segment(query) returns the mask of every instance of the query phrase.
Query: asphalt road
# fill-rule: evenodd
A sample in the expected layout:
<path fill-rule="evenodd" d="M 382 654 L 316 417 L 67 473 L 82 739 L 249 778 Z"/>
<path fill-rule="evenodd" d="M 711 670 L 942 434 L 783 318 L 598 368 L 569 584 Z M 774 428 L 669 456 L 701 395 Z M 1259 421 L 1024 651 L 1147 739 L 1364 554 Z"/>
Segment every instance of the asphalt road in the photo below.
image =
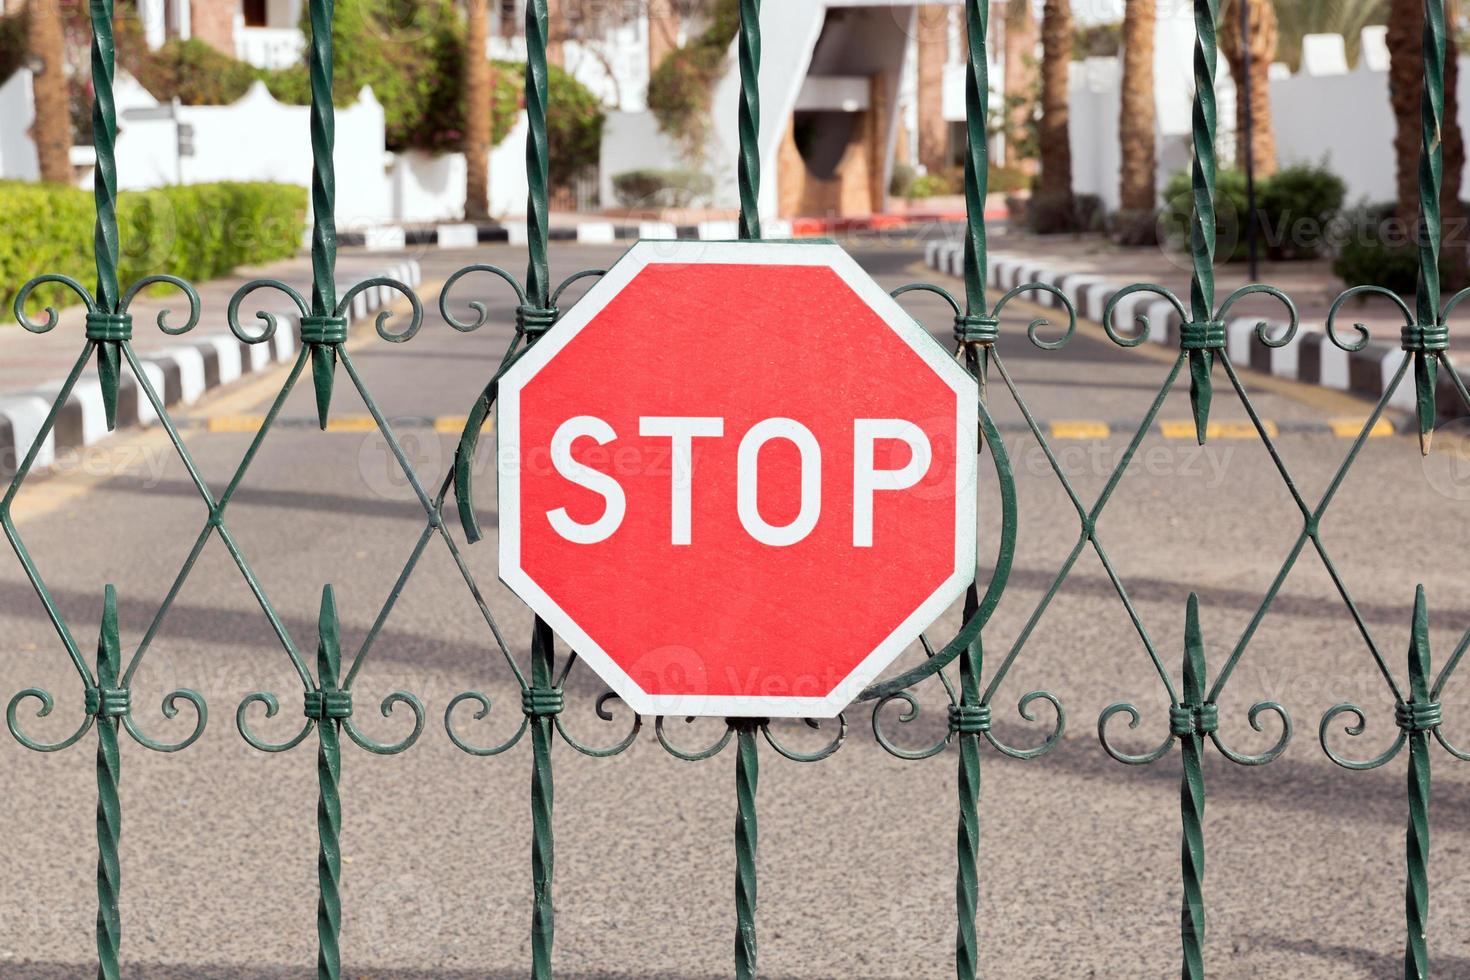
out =
<path fill-rule="evenodd" d="M 196 745 L 168 756 L 123 743 L 123 945 L 127 976 L 155 978 L 307 976 L 314 965 L 316 880 L 314 741 L 272 756 L 245 746 L 232 724 L 236 705 L 253 690 L 280 694 L 280 716 L 250 715 L 262 737 L 284 740 L 299 730 L 299 680 L 225 548 L 209 542 L 135 676 L 135 717 L 155 739 L 183 738 L 190 713 L 166 721 L 157 701 L 171 687 L 197 687 L 210 702 L 210 726 Z M 1165 694 L 1108 575 L 1088 550 L 1034 629 L 995 702 L 997 735 L 1016 745 L 1036 744 L 1051 724 L 1045 703 L 1028 725 L 1014 711 L 1017 698 L 1037 687 L 1055 691 L 1067 707 L 1067 735 L 1052 754 L 1025 763 L 983 752 L 980 944 L 983 976 L 998 978 L 1163 977 L 1178 975 L 1178 752 L 1139 769 L 1112 762 L 1097 744 L 1096 718 L 1112 701 L 1136 700 L 1144 720 L 1134 734 L 1115 718 L 1118 743 L 1135 752 L 1156 746 L 1169 730 Z M 1404 758 L 1363 774 L 1330 765 L 1314 737 L 1323 711 L 1345 699 L 1368 709 L 1367 734 L 1333 744 L 1365 758 L 1393 741 L 1392 700 L 1323 564 L 1308 547 L 1251 641 L 1221 702 L 1221 736 L 1238 751 L 1264 751 L 1280 731 L 1269 715 L 1253 733 L 1246 711 L 1261 698 L 1283 702 L 1297 726 L 1287 753 L 1267 767 L 1243 768 L 1207 751 L 1207 959 L 1212 977 L 1398 977 L 1403 940 Z M 357 681 L 359 722 L 385 741 L 407 733 L 406 717 L 378 718 L 372 704 L 392 690 L 414 691 L 428 706 L 428 730 L 409 752 L 385 759 L 343 743 L 344 961 L 350 977 L 522 977 L 530 963 L 530 744 L 489 759 L 463 754 L 446 738 L 441 715 L 455 693 L 478 688 L 496 703 L 488 720 L 455 716 L 465 736 L 487 745 L 512 733 L 521 716 L 513 681 L 446 548 L 432 541 Z M 815 766 L 761 754 L 760 972 L 794 979 L 952 976 L 956 754 L 899 762 L 873 743 L 868 710 L 853 710 L 844 748 Z M 556 746 L 556 960 L 559 976 L 705 978 L 732 974 L 734 752 L 694 765 L 664 753 L 648 725 L 629 753 L 602 761 Z M 227 510 L 240 547 L 304 657 L 312 660 L 321 585 L 334 583 L 349 652 L 362 641 L 424 525 L 424 515 L 379 436 L 354 424 L 365 408 L 339 371 L 336 431 L 315 431 L 309 381 L 298 386 Z M 1198 591 L 1211 670 L 1233 650 L 1301 528 L 1302 517 L 1265 449 L 1226 423 L 1206 448 L 1157 432 L 1146 437 L 1097 527 L 1144 626 L 1177 678 L 1187 593 Z M 117 585 L 124 654 L 135 650 L 206 519 L 204 505 L 160 432 L 124 432 L 65 473 L 28 484 L 17 505 L 23 535 L 84 651 L 93 649 L 105 583 Z M 1466 508 L 1470 479 L 1458 438 L 1446 433 L 1427 463 L 1410 436 L 1371 438 L 1323 521 L 1323 539 L 1375 640 L 1402 679 L 1415 583 L 1426 585 L 1436 665 L 1470 623 Z M 0 977 L 56 978 L 88 974 L 94 921 L 94 739 L 49 756 L 29 751 L 0 737 L 7 792 L 0 794 Z M 1060 425 L 1057 458 L 1086 504 L 1095 499 L 1170 367 L 1156 351 L 1118 349 L 1086 324 L 1063 350 L 1039 351 L 1024 336 L 1033 309 L 1016 306 L 1004 322 L 1001 357 L 1038 421 Z M 410 344 L 355 340 L 352 356 L 430 487 L 438 486 L 456 436 L 425 421 L 464 414 L 510 338 L 510 294 L 485 277 L 461 294 L 491 303 L 492 323 L 470 336 L 450 331 L 434 312 Z M 1022 499 L 1018 552 L 1010 587 L 984 638 L 989 668 L 1008 652 L 1078 537 L 1079 519 L 999 382 L 991 391 Z M 0 695 L 39 685 L 56 693 L 56 712 L 39 720 L 25 701 L 19 719 L 37 739 L 63 739 L 80 721 L 82 688 L 17 562 L 0 569 Z M 1430 940 L 1438 977 L 1470 977 L 1469 780 L 1437 747 Z M 1362 403 L 1245 374 L 1260 415 L 1279 426 L 1278 451 L 1306 502 L 1319 500 L 1351 442 L 1314 423 L 1364 417 Z M 201 475 L 219 494 L 251 441 L 243 426 L 266 411 L 285 374 L 277 372 L 201 402 L 183 421 Z M 494 614 L 524 659 L 530 616 L 496 580 L 493 480 L 480 481 L 487 541 L 464 551 Z M 567 728 L 586 742 L 616 742 L 631 720 L 600 721 L 591 709 L 602 686 L 581 666 L 568 682 Z M 857 245 L 858 259 L 888 288 L 922 276 L 913 245 Z M 521 265 L 519 249 L 424 255 L 425 296 L 465 261 Z M 919 722 L 886 725 L 905 746 L 920 747 L 943 732 L 943 693 L 930 683 Z M 553 251 L 557 273 L 606 264 L 615 250 L 570 246 Z M 1468 739 L 1462 680 L 1446 688 L 1447 734 Z M 718 722 L 674 723 L 669 736 L 694 748 L 718 735 Z M 909 308 L 941 335 L 950 319 L 938 299 L 917 295 Z M 994 480 L 982 489 L 982 552 L 995 541 Z M 1179 379 L 1159 417 L 1188 420 L 1187 379 Z M 1217 372 L 1216 420 L 1247 420 Z M 831 733 L 781 729 L 793 744 L 813 749 Z M 951 610 L 932 633 L 953 631 L 959 611 Z"/>

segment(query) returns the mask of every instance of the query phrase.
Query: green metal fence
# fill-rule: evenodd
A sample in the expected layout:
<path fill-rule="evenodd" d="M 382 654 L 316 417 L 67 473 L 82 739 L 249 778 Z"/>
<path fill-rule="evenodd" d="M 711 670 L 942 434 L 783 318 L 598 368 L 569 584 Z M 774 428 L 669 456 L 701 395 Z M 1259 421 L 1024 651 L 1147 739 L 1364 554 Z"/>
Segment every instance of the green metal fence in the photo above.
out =
<path fill-rule="evenodd" d="M 169 719 L 186 703 L 196 713 L 192 732 L 179 743 L 158 742 L 143 731 L 131 710 L 130 683 L 207 542 L 217 536 L 236 563 L 303 685 L 303 726 L 288 742 L 270 743 L 251 732 L 252 709 L 274 717 L 282 705 L 272 692 L 251 693 L 235 710 L 240 736 L 261 752 L 289 751 L 316 734 L 318 757 L 318 976 L 341 976 L 341 737 L 374 754 L 409 750 L 425 730 L 425 707 L 411 692 L 393 692 L 379 706 L 385 716 L 401 705 L 413 716 L 412 730 L 396 744 L 377 744 L 354 725 L 353 685 L 401 591 L 436 538 L 452 557 L 522 693 L 523 722 L 502 745 L 476 746 L 455 727 L 456 709 L 469 702 L 477 720 L 490 714 L 490 698 L 473 690 L 451 699 L 443 713 L 446 736 L 466 754 L 500 756 L 530 735 L 532 841 L 531 977 L 552 977 L 554 941 L 554 741 L 596 758 L 617 755 L 639 738 L 643 718 L 612 746 L 579 743 L 562 725 L 563 689 L 576 655 L 557 664 L 551 628 L 536 620 L 527 667 L 522 668 L 475 581 L 444 513 L 452 493 L 466 543 L 482 537 L 473 505 L 473 460 L 504 369 L 557 322 L 563 289 L 598 270 L 583 271 L 553 289 L 548 272 L 547 0 L 527 2 L 528 266 L 524 281 L 493 265 L 471 265 L 448 279 L 439 297 L 440 313 L 456 330 L 474 331 L 490 319 L 485 302 L 469 297 L 473 320 L 455 317 L 450 299 L 461 279 L 481 272 L 505 281 L 516 297 L 516 338 L 470 412 L 453 466 L 433 493 L 421 483 L 345 348 L 347 308 L 363 289 L 385 287 L 402 292 L 413 308 L 408 324 L 394 331 L 381 313 L 375 327 L 385 341 L 407 342 L 422 325 L 423 306 L 407 284 L 383 277 L 360 283 L 339 298 L 335 281 L 332 0 L 309 0 L 314 285 L 309 300 L 281 281 L 254 281 L 239 289 L 226 311 L 230 328 L 243 343 L 269 343 L 279 323 L 265 311 L 253 329 L 239 319 L 245 297 L 261 288 L 284 292 L 300 313 L 302 349 L 229 485 L 217 496 L 202 476 L 132 347 L 129 305 L 140 290 L 167 284 L 183 292 L 191 309 L 181 325 L 161 314 L 156 325 L 167 334 L 182 334 L 200 321 L 200 299 L 190 284 L 169 275 L 150 276 L 123 291 L 117 273 L 113 0 L 90 0 L 96 175 L 95 292 L 62 275 L 42 275 L 23 286 L 13 309 L 27 331 L 49 332 L 61 318 L 52 308 L 41 322 L 26 315 L 26 298 L 42 282 L 65 285 L 87 306 L 83 350 L 0 505 L 0 522 L 83 684 L 86 718 L 70 737 L 48 744 L 26 734 L 19 712 L 27 702 L 43 717 L 55 706 L 50 692 L 30 687 L 9 699 L 6 725 L 24 747 L 45 753 L 69 748 L 96 728 L 98 895 L 96 941 L 99 978 L 121 975 L 120 733 L 152 752 L 183 751 L 199 738 L 208 719 L 204 697 L 189 689 L 170 692 L 162 706 Z M 1181 755 L 1181 976 L 1204 977 L 1204 781 L 1201 764 L 1207 741 L 1234 764 L 1265 765 L 1285 751 L 1293 726 L 1284 706 L 1264 701 L 1250 708 L 1248 722 L 1259 733 L 1273 714 L 1280 735 L 1272 749 L 1254 757 L 1231 749 L 1220 733 L 1218 700 L 1290 571 L 1308 548 L 1319 555 L 1396 705 L 1397 739 L 1374 759 L 1348 759 L 1327 744 L 1332 723 L 1347 716 L 1349 736 L 1364 732 L 1363 710 L 1341 703 L 1320 719 L 1319 740 L 1331 760 L 1352 770 L 1382 767 L 1409 746 L 1404 976 L 1426 977 L 1431 734 L 1455 759 L 1470 758 L 1442 735 L 1439 697 L 1470 643 L 1468 631 L 1437 676 L 1430 671 L 1425 594 L 1416 595 L 1405 686 L 1398 680 L 1334 564 L 1320 531 L 1323 516 L 1399 385 L 1413 383 L 1424 452 L 1436 420 L 1435 386 L 1442 368 L 1469 409 L 1470 393 L 1446 356 L 1446 317 L 1470 290 L 1441 303 L 1439 268 L 1445 18 L 1444 0 L 1425 0 L 1418 284 L 1414 309 L 1381 286 L 1355 285 L 1334 303 L 1326 327 L 1342 350 L 1362 349 L 1368 331 L 1348 340 L 1336 331 L 1337 312 L 1350 297 L 1380 293 L 1403 312 L 1403 359 L 1320 500 L 1304 499 L 1226 351 L 1224 322 L 1232 305 L 1249 294 L 1264 293 L 1285 305 L 1291 322 L 1276 336 L 1259 324 L 1255 339 L 1271 348 L 1288 344 L 1297 329 L 1296 309 L 1285 293 L 1267 285 L 1248 285 L 1217 302 L 1215 284 L 1216 0 L 1194 0 L 1197 40 L 1194 55 L 1192 278 L 1188 305 L 1161 286 L 1139 283 L 1118 292 L 1106 306 L 1104 327 L 1117 345 L 1138 346 L 1151 328 L 1144 316 L 1126 333 L 1111 321 L 1121 299 L 1140 290 L 1160 295 L 1181 317 L 1181 350 L 1099 496 L 1087 503 L 1073 486 L 1004 363 L 998 326 L 1007 303 L 1028 289 L 1050 292 L 1069 316 L 1063 335 L 1045 340 L 1040 319 L 1027 328 L 1029 342 L 1045 351 L 1061 348 L 1073 335 L 1076 314 L 1061 291 L 1042 283 L 1018 286 L 991 305 L 986 291 L 987 45 L 989 2 L 966 0 L 968 130 L 963 302 L 931 283 L 901 288 L 939 293 L 953 308 L 957 354 L 981 381 L 980 424 L 998 478 L 1002 529 L 994 562 L 967 592 L 962 628 L 918 666 L 862 693 L 877 742 L 898 758 L 920 760 L 957 748 L 956 975 L 964 980 L 984 972 L 975 929 L 980 882 L 981 746 L 1024 760 L 1044 755 L 1062 735 L 1066 714 L 1054 693 L 1033 690 L 1018 700 L 1021 717 L 1034 722 L 1039 701 L 1052 706 L 1052 729 L 1032 748 L 1011 747 L 993 733 L 990 714 L 998 689 L 1081 556 L 1090 549 L 1101 561 L 1171 704 L 1164 741 L 1145 755 L 1125 754 L 1110 741 L 1109 721 L 1121 714 L 1136 728 L 1142 715 L 1131 703 L 1109 705 L 1096 722 L 1103 749 L 1122 764 L 1146 765 L 1162 760 L 1177 739 Z M 1098 534 L 1098 522 L 1175 381 L 1186 371 L 1199 442 L 1207 438 L 1214 385 L 1222 373 L 1241 402 L 1302 517 L 1301 532 L 1251 619 L 1213 680 L 1207 672 L 1197 597 L 1189 597 L 1180 683 L 1141 619 Z M 309 368 L 321 424 L 326 427 L 339 367 L 360 394 L 424 510 L 424 526 L 409 561 L 345 673 L 332 587 L 323 589 L 314 669 L 296 644 L 232 534 L 226 512 L 288 396 Z M 111 428 L 124 364 L 152 406 L 209 512 L 205 525 L 135 652 L 123 658 L 113 588 L 107 587 L 95 661 L 90 665 L 21 538 L 10 509 L 67 399 L 94 355 Z M 1005 450 L 988 409 L 995 381 L 1020 410 L 1077 514 L 1078 539 L 1018 636 L 983 684 L 983 632 L 1007 585 L 1016 541 L 1016 492 Z M 807 754 L 788 747 L 760 719 L 731 719 L 717 742 L 694 752 L 674 745 L 658 718 L 653 734 L 672 755 L 691 762 L 709 759 L 736 743 L 734 968 L 740 978 L 757 976 L 757 791 L 761 740 L 786 759 L 814 763 L 834 754 L 848 735 L 844 719 L 827 747 Z M 760 0 L 741 0 L 738 42 L 740 238 L 758 240 Z M 922 750 L 902 748 L 885 726 L 918 717 L 916 686 L 937 677 L 950 703 L 946 737 Z M 607 721 L 607 693 L 595 705 Z"/>

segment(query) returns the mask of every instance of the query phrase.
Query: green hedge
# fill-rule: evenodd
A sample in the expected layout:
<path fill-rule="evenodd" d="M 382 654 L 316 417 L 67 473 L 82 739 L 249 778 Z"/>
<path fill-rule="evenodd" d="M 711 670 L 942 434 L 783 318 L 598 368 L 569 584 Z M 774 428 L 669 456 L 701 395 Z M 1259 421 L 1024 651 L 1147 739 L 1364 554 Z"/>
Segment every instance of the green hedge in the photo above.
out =
<path fill-rule="evenodd" d="M 714 86 L 725 67 L 727 52 L 739 29 L 739 0 L 714 0 L 710 12 L 710 23 L 703 32 L 683 46 L 668 53 L 651 74 L 647 88 L 647 103 L 663 131 L 678 140 L 691 160 L 698 160 L 710 124 L 709 112 Z"/>
<path fill-rule="evenodd" d="M 384 110 L 387 146 L 391 150 L 417 149 L 435 153 L 461 151 L 464 133 L 463 62 L 466 30 L 463 17 L 453 0 L 337 0 L 333 25 L 334 67 L 333 99 L 339 107 L 351 104 L 364 86 L 369 86 Z M 156 51 L 149 51 L 135 19 L 124 20 L 118 34 L 119 60 L 155 98 L 164 101 L 177 97 L 188 105 L 226 105 L 239 99 L 256 79 L 262 81 L 277 100 L 293 105 L 310 102 L 309 78 L 304 63 L 275 71 L 255 68 L 196 40 L 167 42 Z M 589 89 L 557 66 L 550 64 L 548 128 L 553 185 L 565 184 L 577 171 L 598 162 L 605 113 L 599 100 Z M 495 61 L 492 73 L 492 142 L 498 145 L 511 130 L 523 103 L 525 64 Z M 303 7 L 303 32 L 310 30 Z"/>
<path fill-rule="evenodd" d="M 1314 259 L 1329 250 L 1332 226 L 1341 213 L 1346 195 L 1345 183 L 1324 165 L 1292 165 L 1256 182 L 1256 209 L 1261 253 L 1273 260 Z M 1215 197 L 1219 255 L 1228 256 L 1229 261 L 1244 261 L 1247 254 L 1246 222 L 1247 202 L 1245 175 L 1239 170 L 1223 169 L 1218 172 Z M 1177 241 L 1186 241 L 1193 203 L 1190 173 L 1181 170 L 1171 177 L 1164 190 L 1163 227 Z"/>
<path fill-rule="evenodd" d="M 306 226 L 307 195 L 305 188 L 268 183 L 214 183 L 123 193 L 119 196 L 120 256 L 119 276 L 123 289 L 148 274 L 168 273 L 196 283 L 227 274 L 237 267 L 288 258 L 299 251 Z M 0 213 L 7 217 L 0 229 L 0 296 L 6 321 L 18 287 L 37 275 L 54 272 L 70 276 L 93 290 L 95 280 L 92 240 L 95 213 L 91 193 L 73 188 L 0 180 Z M 76 302 L 73 293 L 49 284 L 33 293 L 32 308 Z"/>

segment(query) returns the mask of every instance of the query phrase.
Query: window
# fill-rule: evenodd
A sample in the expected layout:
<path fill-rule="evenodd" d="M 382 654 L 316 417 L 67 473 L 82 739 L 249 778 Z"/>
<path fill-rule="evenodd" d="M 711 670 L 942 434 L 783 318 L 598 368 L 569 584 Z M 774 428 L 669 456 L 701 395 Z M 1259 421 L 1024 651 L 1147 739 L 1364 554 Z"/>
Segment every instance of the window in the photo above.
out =
<path fill-rule="evenodd" d="M 267 27 L 268 19 L 267 8 L 268 0 L 243 0 L 243 16 L 245 27 Z"/>

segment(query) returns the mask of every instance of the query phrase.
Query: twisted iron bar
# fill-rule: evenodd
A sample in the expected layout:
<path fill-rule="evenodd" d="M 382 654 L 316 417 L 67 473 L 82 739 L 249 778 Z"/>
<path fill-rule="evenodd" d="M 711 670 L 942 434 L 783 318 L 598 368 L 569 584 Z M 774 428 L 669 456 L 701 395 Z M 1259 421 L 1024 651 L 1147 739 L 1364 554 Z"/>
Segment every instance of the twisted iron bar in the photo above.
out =
<path fill-rule="evenodd" d="M 1170 709 L 1170 734 L 1161 745 L 1141 755 L 1122 752 L 1110 740 L 1107 723 L 1118 714 L 1128 714 L 1130 730 L 1138 728 L 1140 717 L 1135 705 L 1121 702 L 1110 705 L 1098 716 L 1097 735 L 1106 753 L 1117 761 L 1134 766 L 1149 765 L 1165 756 L 1176 738 L 1181 746 L 1180 812 L 1182 829 L 1181 850 L 1181 975 L 1189 980 L 1201 980 L 1204 976 L 1203 948 L 1205 924 L 1204 887 L 1205 865 L 1204 813 L 1206 800 L 1202 764 L 1204 745 L 1207 738 L 1233 763 L 1250 766 L 1267 764 L 1282 754 L 1292 734 L 1292 722 L 1285 708 L 1274 702 L 1260 702 L 1250 709 L 1250 724 L 1261 732 L 1260 715 L 1269 710 L 1282 721 L 1282 736 L 1272 748 L 1258 755 L 1244 755 L 1230 750 L 1219 738 L 1218 679 L 1213 689 L 1208 684 L 1198 596 L 1192 591 L 1187 599 L 1182 684 L 1177 697 L 1167 675 L 1163 681 L 1173 700 Z"/>
<path fill-rule="evenodd" d="M 1405 907 L 1406 927 L 1404 977 L 1423 978 L 1431 974 L 1426 934 L 1429 911 L 1430 803 L 1432 795 L 1430 741 L 1432 735 L 1454 757 L 1470 762 L 1470 757 L 1453 746 L 1442 734 L 1443 709 L 1439 697 L 1470 645 L 1470 629 L 1466 633 L 1431 685 L 1431 660 L 1426 592 L 1421 584 L 1416 588 L 1407 658 L 1408 698 L 1396 700 L 1394 712 L 1398 735 L 1388 749 L 1369 759 L 1350 759 L 1333 750 L 1327 739 L 1330 727 L 1340 716 L 1349 715 L 1355 720 L 1343 729 L 1350 736 L 1361 736 L 1367 727 L 1363 710 L 1356 705 L 1342 702 L 1325 712 L 1319 726 L 1319 742 L 1331 761 L 1345 769 L 1361 771 L 1383 767 L 1408 745 Z"/>
<path fill-rule="evenodd" d="M 737 738 L 735 855 L 736 865 L 735 899 L 737 926 L 735 945 L 735 971 L 737 980 L 754 980 L 757 974 L 757 943 L 756 922 L 758 887 L 757 851 L 758 847 L 758 818 L 756 805 L 759 771 L 758 747 L 755 738 L 760 722 L 741 718 L 730 725 Z"/>

